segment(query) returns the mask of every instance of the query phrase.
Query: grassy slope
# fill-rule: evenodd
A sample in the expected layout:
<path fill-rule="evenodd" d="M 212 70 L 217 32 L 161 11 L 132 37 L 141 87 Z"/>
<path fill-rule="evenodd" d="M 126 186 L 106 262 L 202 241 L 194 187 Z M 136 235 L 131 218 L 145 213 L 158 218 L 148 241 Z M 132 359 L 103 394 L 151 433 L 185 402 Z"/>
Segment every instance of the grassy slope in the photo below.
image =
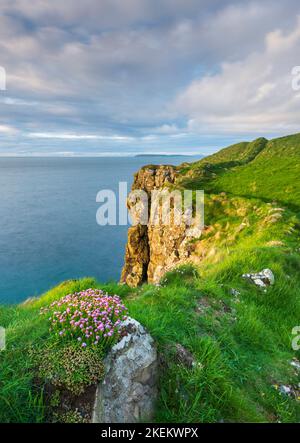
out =
<path fill-rule="evenodd" d="M 160 287 L 148 285 L 135 289 L 115 284 L 102 285 L 91 279 L 65 283 L 49 292 L 36 301 L 19 306 L 0 308 L 0 324 L 7 328 L 8 350 L 0 354 L 0 421 L 42 421 L 44 410 L 42 393 L 33 389 L 32 363 L 27 350 L 30 346 L 42 346 L 48 338 L 47 320 L 38 315 L 39 307 L 65 294 L 89 287 L 97 286 L 123 297 L 132 315 L 145 325 L 157 341 L 162 357 L 159 397 L 156 420 L 161 421 L 299 421 L 299 403 L 278 393 L 272 385 L 276 383 L 298 383 L 297 375 L 288 362 L 298 354 L 291 349 L 292 328 L 300 322 L 300 269 L 298 208 L 300 203 L 299 184 L 296 179 L 299 166 L 299 135 L 267 142 L 264 138 L 249 144 L 239 144 L 197 163 L 183 166 L 181 186 L 203 188 L 211 193 L 206 198 L 206 224 L 212 226 L 204 234 L 196 249 L 204 257 L 197 273 L 189 266 L 168 274 Z M 260 270 L 269 266 L 275 273 L 277 283 L 265 293 L 241 278 L 241 273 Z M 197 364 L 192 370 L 177 361 L 174 344 L 179 342 L 194 354 Z M 241 294 L 237 299 L 230 294 L 230 288 L 240 289 Z M 285 205 L 284 212 L 276 210 L 279 204 Z M 225 191 L 231 196 L 219 195 L 219 191 Z M 279 202 L 270 204 L 275 198 Z"/>
<path fill-rule="evenodd" d="M 300 211 L 300 186 L 299 182 L 300 170 L 300 134 L 297 134 L 268 141 L 262 138 L 250 143 L 241 143 L 220 151 L 215 155 L 193 164 L 183 170 L 183 182 L 185 187 L 204 187 L 207 191 L 218 192 L 226 191 L 231 194 L 247 197 L 255 197 L 267 201 L 277 200 L 280 204 L 288 205 L 296 210 Z M 236 155 L 239 150 L 241 155 Z"/>

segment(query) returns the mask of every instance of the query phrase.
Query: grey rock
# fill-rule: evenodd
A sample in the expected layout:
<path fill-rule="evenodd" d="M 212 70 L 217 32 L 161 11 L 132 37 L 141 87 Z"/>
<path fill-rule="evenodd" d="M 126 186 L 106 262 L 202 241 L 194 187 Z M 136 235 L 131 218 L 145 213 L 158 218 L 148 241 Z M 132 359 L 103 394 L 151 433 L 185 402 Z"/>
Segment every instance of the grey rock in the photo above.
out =
<path fill-rule="evenodd" d="M 256 286 L 260 287 L 265 288 L 268 286 L 273 285 L 275 282 L 275 278 L 273 272 L 269 269 L 263 269 L 261 272 L 257 273 L 253 273 L 243 274 L 242 277 L 248 279 L 253 282 Z"/>
<path fill-rule="evenodd" d="M 292 366 L 298 370 L 300 370 L 300 363 L 295 357 L 290 363 Z"/>
<path fill-rule="evenodd" d="M 122 325 L 127 334 L 113 347 L 104 361 L 105 369 L 105 376 L 103 382 L 98 385 L 97 389 L 92 421 L 94 423 L 135 423 L 141 421 L 151 421 L 154 414 L 154 409 L 157 393 L 157 375 L 158 359 L 156 347 L 152 338 L 145 330 L 140 323 L 133 319 L 128 317 Z"/>
<path fill-rule="evenodd" d="M 287 385 L 281 385 L 279 388 L 280 393 L 284 394 L 285 395 L 291 395 L 292 391 L 291 387 Z"/>

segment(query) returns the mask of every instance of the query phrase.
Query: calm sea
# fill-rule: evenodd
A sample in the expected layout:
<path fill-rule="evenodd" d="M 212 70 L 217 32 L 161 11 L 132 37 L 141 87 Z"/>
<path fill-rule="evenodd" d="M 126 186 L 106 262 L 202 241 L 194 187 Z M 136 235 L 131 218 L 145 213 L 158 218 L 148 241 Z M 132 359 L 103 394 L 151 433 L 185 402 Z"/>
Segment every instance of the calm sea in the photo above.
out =
<path fill-rule="evenodd" d="M 102 189 L 111 189 L 117 192 L 119 181 L 127 181 L 130 187 L 134 174 L 143 164 L 179 164 L 185 161 L 195 161 L 196 157 L 175 157 L 145 156 L 144 157 L 126 158 L 0 158 L 0 303 L 14 303 L 42 293 L 63 280 L 91 276 L 103 282 L 119 278 L 123 262 L 127 231 L 127 226 L 99 226 L 96 222 L 96 212 L 100 204 L 96 202 L 96 194 Z"/>

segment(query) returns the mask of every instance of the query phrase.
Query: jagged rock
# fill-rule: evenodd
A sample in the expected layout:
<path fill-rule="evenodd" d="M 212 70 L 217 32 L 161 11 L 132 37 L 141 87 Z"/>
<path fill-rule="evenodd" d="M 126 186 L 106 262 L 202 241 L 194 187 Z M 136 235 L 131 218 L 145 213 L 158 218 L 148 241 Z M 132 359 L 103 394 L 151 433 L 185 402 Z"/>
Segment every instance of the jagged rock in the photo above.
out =
<path fill-rule="evenodd" d="M 266 287 L 274 284 L 275 282 L 275 278 L 273 272 L 269 269 L 265 269 L 258 273 L 251 273 L 243 274 L 242 277 L 248 279 L 254 283 L 257 286 L 265 288 Z"/>
<path fill-rule="evenodd" d="M 121 276 L 121 282 L 125 283 L 132 287 L 135 287 L 147 280 L 147 275 L 150 259 L 149 234 L 147 225 L 137 224 L 129 228 L 128 233 L 128 237 L 125 255 L 125 261 Z M 151 208 L 151 191 L 161 188 L 165 183 L 172 183 L 175 181 L 176 173 L 175 168 L 171 166 L 145 166 L 138 171 L 135 175 L 134 182 L 132 186 L 132 191 L 141 190 L 147 192 L 150 201 L 148 205 L 149 215 Z M 127 204 L 129 210 L 132 210 L 132 204 L 129 198 Z"/>
<path fill-rule="evenodd" d="M 153 340 L 140 323 L 130 317 L 122 324 L 127 334 L 113 347 L 104 361 L 105 367 L 105 377 L 102 383 L 97 387 L 96 397 L 92 419 L 93 423 L 134 423 L 142 420 L 149 421 L 153 418 L 154 408 L 157 392 L 157 372 L 158 360 L 157 351 Z"/>
<path fill-rule="evenodd" d="M 125 255 L 125 264 L 123 268 L 121 278 L 121 282 L 127 283 L 130 287 L 135 287 L 139 285 L 144 282 L 147 278 L 147 272 L 149 260 L 149 254 L 148 235 L 147 226 L 137 225 L 138 226 L 133 226 L 128 229 L 128 238 Z"/>
<path fill-rule="evenodd" d="M 279 388 L 280 393 L 284 394 L 285 395 L 291 395 L 292 390 L 290 386 L 285 385 L 281 385 Z"/>
<path fill-rule="evenodd" d="M 160 224 L 151 223 L 153 213 L 155 213 L 151 199 L 151 192 L 155 190 L 160 190 L 169 184 L 175 183 L 177 176 L 176 168 L 170 165 L 162 166 L 151 166 L 142 167 L 135 176 L 134 182 L 132 186 L 132 191 L 139 190 L 145 191 L 148 195 L 148 209 L 150 217 L 150 222 L 146 225 L 138 224 L 129 228 L 125 257 L 125 261 L 120 281 L 133 287 L 137 286 L 146 281 L 154 284 L 158 283 L 166 272 L 181 264 L 186 263 L 190 258 L 196 246 L 192 240 L 201 236 L 202 231 L 198 226 L 190 225 L 186 222 L 188 214 L 184 214 L 180 223 Z M 127 204 L 130 211 L 133 207 L 129 197 Z"/>
<path fill-rule="evenodd" d="M 300 369 L 300 363 L 298 359 L 296 358 L 292 358 L 294 359 L 290 362 L 291 366 L 292 366 L 297 370 L 299 371 Z"/>
<path fill-rule="evenodd" d="M 280 384 L 282 385 L 276 384 L 274 384 L 273 387 L 282 395 L 287 396 L 291 398 L 293 398 L 298 401 L 300 401 L 300 384 L 297 385 L 299 386 L 294 385 L 286 384 L 288 385 Z"/>

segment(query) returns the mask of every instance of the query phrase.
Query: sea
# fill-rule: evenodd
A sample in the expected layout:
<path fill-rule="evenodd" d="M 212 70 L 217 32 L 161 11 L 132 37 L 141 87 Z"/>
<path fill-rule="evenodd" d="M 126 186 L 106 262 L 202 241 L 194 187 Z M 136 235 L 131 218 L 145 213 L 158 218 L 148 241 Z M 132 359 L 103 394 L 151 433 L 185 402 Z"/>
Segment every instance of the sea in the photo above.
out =
<path fill-rule="evenodd" d="M 100 203 L 95 202 L 98 192 L 105 189 L 114 190 L 118 199 L 119 182 L 127 182 L 129 191 L 133 180 L 133 174 L 142 166 L 148 164 L 176 164 L 195 161 L 201 157 L 187 156 L 162 156 L 146 155 L 133 157 L 20 157 L 0 158 L 0 303 L 11 304 L 18 303 L 30 297 L 39 295 L 65 280 L 89 276 L 103 282 L 119 279 L 124 259 L 128 225 L 100 226 L 95 219 Z"/>

